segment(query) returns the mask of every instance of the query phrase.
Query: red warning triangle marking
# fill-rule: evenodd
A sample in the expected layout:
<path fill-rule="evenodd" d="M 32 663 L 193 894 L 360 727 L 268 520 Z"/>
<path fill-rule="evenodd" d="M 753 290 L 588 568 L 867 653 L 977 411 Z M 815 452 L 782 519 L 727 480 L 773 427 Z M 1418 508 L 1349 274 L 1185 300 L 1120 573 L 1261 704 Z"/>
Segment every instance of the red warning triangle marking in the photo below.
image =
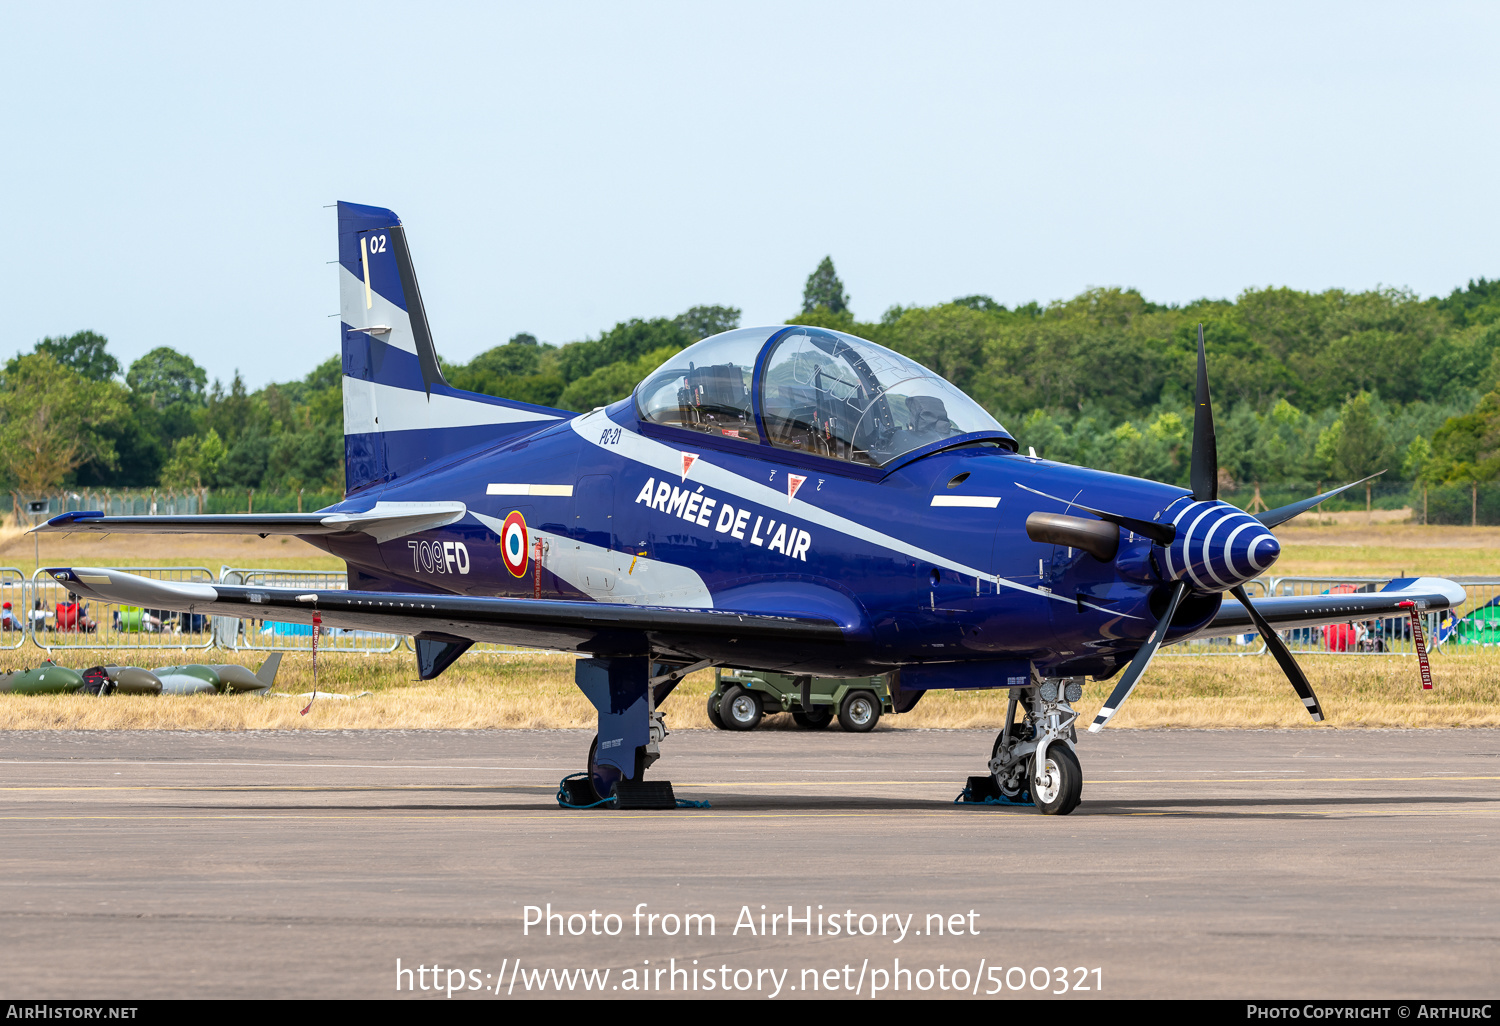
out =
<path fill-rule="evenodd" d="M 682 480 L 685 480 L 693 463 L 699 458 L 699 454 L 694 454 L 685 452 L 681 452 L 682 464 Z"/>
<path fill-rule="evenodd" d="M 788 504 L 789 505 L 802 484 L 806 481 L 806 476 L 791 474 L 789 473 L 787 479 Z"/>

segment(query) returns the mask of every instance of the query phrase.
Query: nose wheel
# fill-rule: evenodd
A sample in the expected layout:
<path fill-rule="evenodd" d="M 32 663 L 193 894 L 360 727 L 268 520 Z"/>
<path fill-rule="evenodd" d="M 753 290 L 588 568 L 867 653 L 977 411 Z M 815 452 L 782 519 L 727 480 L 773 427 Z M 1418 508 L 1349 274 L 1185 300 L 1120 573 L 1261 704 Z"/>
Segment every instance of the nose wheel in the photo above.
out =
<path fill-rule="evenodd" d="M 1081 799 L 1082 777 L 1080 764 L 1073 750 L 1064 742 L 1049 747 L 1044 757 L 1043 765 L 1037 766 L 1034 757 L 1031 771 L 1032 797 L 1036 807 L 1042 813 L 1052 815 L 1064 815 L 1076 808 Z"/>
<path fill-rule="evenodd" d="M 1003 804 L 1032 804 L 1039 812 L 1049 815 L 1068 815 L 1081 801 L 1082 773 L 1074 748 L 1076 712 L 1070 704 L 1082 697 L 1082 678 L 1044 679 L 1025 688 L 1012 688 L 1004 726 L 994 743 L 989 764 L 990 780 L 983 797 L 976 794 L 973 777 L 964 794 L 974 795 L 969 800 Z M 1018 705 L 1024 711 L 1021 721 L 1015 720 Z"/>

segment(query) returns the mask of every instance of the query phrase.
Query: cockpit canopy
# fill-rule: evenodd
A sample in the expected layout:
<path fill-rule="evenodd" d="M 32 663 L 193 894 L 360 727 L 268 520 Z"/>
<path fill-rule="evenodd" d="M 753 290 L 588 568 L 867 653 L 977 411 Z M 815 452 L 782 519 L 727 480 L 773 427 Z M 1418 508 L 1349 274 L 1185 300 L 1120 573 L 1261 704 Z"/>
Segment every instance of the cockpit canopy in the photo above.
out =
<path fill-rule="evenodd" d="M 767 327 L 733 330 L 703 340 L 675 355 L 641 384 L 635 393 L 641 419 L 753 444 L 768 443 L 779 448 L 878 467 L 930 443 L 980 432 L 1010 437 L 984 409 L 940 376 L 889 350 L 846 333 L 809 327 Z M 757 362 L 760 366 L 759 397 L 755 396 Z"/>

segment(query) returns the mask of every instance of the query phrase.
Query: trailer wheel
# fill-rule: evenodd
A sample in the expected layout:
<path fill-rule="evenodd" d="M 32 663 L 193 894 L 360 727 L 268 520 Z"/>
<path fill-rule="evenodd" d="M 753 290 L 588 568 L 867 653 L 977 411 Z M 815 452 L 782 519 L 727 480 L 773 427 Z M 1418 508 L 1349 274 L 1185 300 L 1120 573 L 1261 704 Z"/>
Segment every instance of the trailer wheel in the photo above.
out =
<path fill-rule="evenodd" d="M 725 691 L 719 705 L 719 714 L 727 729 L 743 731 L 753 730 L 760 723 L 763 713 L 763 701 L 757 692 L 747 690 L 736 684 Z"/>
<path fill-rule="evenodd" d="M 794 709 L 792 713 L 794 721 L 798 726 L 808 729 L 822 729 L 827 727 L 833 719 L 833 712 L 830 706 L 816 706 L 811 710 Z"/>
<path fill-rule="evenodd" d="M 708 696 L 706 711 L 709 720 L 714 727 L 721 730 L 727 729 L 720 713 L 719 705 L 722 695 L 716 691 Z"/>
<path fill-rule="evenodd" d="M 873 692 L 861 690 L 851 692 L 844 698 L 838 714 L 841 726 L 846 732 L 868 732 L 874 729 L 880 718 L 882 709 L 880 701 Z"/>

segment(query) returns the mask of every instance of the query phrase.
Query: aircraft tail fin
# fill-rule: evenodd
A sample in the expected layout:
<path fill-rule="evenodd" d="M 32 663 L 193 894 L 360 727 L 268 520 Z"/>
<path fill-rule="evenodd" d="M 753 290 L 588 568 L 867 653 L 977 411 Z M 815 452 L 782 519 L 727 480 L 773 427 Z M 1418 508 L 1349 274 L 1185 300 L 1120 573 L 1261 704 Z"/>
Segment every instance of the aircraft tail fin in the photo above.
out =
<path fill-rule="evenodd" d="M 342 202 L 337 203 L 346 474 L 346 494 L 412 474 L 452 453 L 542 427 L 573 415 L 567 412 L 453 389 L 444 379 L 421 298 L 403 224 L 389 209 Z"/>

